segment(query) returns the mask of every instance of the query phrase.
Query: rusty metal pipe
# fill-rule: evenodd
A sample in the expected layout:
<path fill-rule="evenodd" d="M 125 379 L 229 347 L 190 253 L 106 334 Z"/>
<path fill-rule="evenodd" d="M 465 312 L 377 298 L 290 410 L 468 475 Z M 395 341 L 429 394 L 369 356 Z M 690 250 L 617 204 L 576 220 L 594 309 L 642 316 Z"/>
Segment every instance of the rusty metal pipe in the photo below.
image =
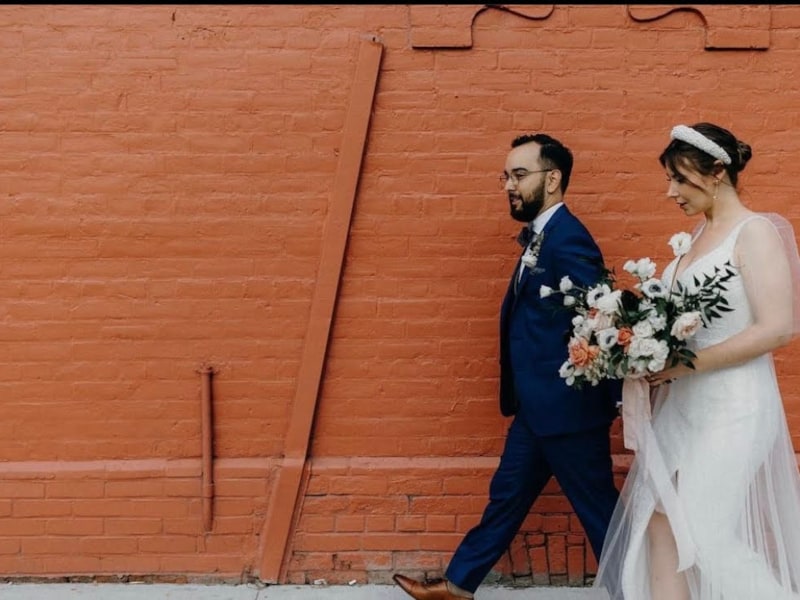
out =
<path fill-rule="evenodd" d="M 202 382 L 201 407 L 202 469 L 201 473 L 202 479 L 202 510 L 204 531 L 208 532 L 212 531 L 213 519 L 214 482 L 213 473 L 214 462 L 213 449 L 213 407 L 212 384 L 213 368 L 205 365 L 200 371 Z"/>

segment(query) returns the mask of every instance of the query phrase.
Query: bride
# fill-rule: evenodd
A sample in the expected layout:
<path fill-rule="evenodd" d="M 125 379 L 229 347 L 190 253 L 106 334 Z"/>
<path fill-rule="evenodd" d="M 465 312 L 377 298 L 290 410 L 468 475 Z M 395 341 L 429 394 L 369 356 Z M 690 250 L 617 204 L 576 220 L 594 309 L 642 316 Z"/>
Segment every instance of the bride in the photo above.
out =
<path fill-rule="evenodd" d="M 730 260 L 736 271 L 725 292 L 731 309 L 702 329 L 691 339 L 695 369 L 680 364 L 649 377 L 653 418 L 637 425 L 645 429 L 608 530 L 593 588 L 605 598 L 619 600 L 800 600 L 800 479 L 773 364 L 772 351 L 788 343 L 800 329 L 800 311 L 796 311 L 800 265 L 791 224 L 778 215 L 751 212 L 742 204 L 737 192 L 738 175 L 751 157 L 751 148 L 726 129 L 706 122 L 689 127 L 680 125 L 672 130 L 671 141 L 659 158 L 669 181 L 668 195 L 687 216 L 704 215 L 688 253 L 675 258 L 661 276 L 666 286 L 688 286 Z"/>

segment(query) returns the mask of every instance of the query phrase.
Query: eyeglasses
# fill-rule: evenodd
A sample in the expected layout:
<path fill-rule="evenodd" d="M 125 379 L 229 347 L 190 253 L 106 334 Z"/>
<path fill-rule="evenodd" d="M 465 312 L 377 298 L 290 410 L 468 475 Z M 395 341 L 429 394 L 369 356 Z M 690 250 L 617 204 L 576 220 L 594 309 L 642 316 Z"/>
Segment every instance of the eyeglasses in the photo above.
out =
<path fill-rule="evenodd" d="M 533 174 L 547 172 L 555 170 L 556 169 L 548 168 L 550 169 L 545 169 L 533 171 L 529 171 L 525 169 L 518 169 L 514 170 L 509 174 L 503 173 L 498 177 L 501 187 L 505 187 L 509 180 L 511 181 L 512 185 L 516 186 L 526 177 Z"/>

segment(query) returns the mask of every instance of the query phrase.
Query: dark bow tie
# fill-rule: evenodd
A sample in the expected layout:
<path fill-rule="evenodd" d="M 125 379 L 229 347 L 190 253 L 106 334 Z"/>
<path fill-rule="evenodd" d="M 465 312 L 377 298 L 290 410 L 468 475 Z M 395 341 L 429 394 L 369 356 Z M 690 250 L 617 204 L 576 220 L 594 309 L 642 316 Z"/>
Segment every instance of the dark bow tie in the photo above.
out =
<path fill-rule="evenodd" d="M 530 227 L 526 225 L 520 231 L 517 237 L 517 242 L 523 247 L 527 247 L 536 235 Z"/>

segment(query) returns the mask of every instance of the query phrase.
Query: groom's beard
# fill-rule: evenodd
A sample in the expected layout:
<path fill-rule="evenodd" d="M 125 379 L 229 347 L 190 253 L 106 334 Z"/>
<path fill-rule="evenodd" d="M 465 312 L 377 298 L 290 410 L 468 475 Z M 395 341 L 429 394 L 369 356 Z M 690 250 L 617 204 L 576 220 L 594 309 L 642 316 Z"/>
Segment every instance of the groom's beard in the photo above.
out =
<path fill-rule="evenodd" d="M 509 193 L 510 213 L 515 220 L 522 222 L 532 222 L 540 212 L 544 204 L 545 198 L 545 182 L 543 181 L 532 193 L 528 200 L 521 196 L 515 196 L 521 199 L 521 207 L 518 209 L 514 207 L 513 196 Z"/>

